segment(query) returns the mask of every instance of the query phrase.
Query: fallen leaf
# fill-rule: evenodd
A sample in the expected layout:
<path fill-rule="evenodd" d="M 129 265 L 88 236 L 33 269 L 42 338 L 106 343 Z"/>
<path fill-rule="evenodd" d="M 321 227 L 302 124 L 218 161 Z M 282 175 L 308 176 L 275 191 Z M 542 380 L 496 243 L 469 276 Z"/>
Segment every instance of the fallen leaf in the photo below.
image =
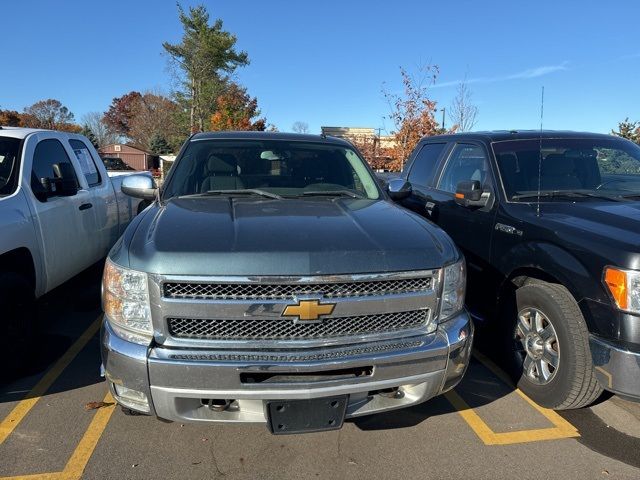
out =
<path fill-rule="evenodd" d="M 602 473 L 604 475 L 609 475 L 609 471 L 607 470 L 603 470 Z"/>
<path fill-rule="evenodd" d="M 110 406 L 114 405 L 114 402 L 107 402 L 101 401 L 97 402 L 93 401 L 95 402 L 90 402 L 86 404 L 85 405 L 85 410 L 92 410 Z"/>
<path fill-rule="evenodd" d="M 132 464 L 131 467 L 134 468 L 138 466 L 140 464 L 135 463 L 137 464 Z"/>

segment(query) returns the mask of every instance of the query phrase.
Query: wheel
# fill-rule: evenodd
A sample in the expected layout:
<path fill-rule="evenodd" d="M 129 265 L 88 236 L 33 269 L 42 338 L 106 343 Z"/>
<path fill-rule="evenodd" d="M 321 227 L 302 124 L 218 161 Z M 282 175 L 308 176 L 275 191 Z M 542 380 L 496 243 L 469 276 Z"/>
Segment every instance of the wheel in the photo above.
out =
<path fill-rule="evenodd" d="M 11 272 L 0 272 L 0 357 L 14 361 L 18 358 L 22 360 L 33 346 L 31 342 L 33 336 L 36 312 L 34 292 L 31 283 L 22 275 Z"/>
<path fill-rule="evenodd" d="M 510 309 L 507 327 L 507 359 L 508 367 L 519 388 L 539 405 L 556 410 L 578 408 L 588 405 L 597 399 L 603 391 L 594 375 L 592 361 L 588 342 L 588 332 L 584 318 L 575 300 L 564 286 L 540 281 L 519 287 L 515 293 L 515 309 Z"/>

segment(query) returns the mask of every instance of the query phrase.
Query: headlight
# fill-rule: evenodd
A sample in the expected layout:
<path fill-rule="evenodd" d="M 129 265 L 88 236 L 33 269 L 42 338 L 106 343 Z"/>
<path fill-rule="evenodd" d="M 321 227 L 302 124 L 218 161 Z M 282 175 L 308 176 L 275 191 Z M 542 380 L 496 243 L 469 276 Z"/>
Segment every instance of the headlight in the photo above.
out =
<path fill-rule="evenodd" d="M 604 281 L 618 308 L 623 311 L 638 314 L 640 314 L 640 271 L 618 269 L 613 267 L 606 267 L 604 273 Z"/>
<path fill-rule="evenodd" d="M 153 331 L 149 302 L 147 274 L 124 268 L 116 265 L 107 258 L 104 271 L 102 291 L 103 299 L 103 308 L 107 319 L 114 330 L 120 337 L 132 342 L 147 345 L 151 342 Z"/>
<path fill-rule="evenodd" d="M 456 263 L 448 266 L 444 268 L 442 294 L 440 305 L 439 320 L 443 321 L 456 314 L 463 309 L 465 299 L 466 281 L 466 272 L 465 263 L 464 259 Z"/>

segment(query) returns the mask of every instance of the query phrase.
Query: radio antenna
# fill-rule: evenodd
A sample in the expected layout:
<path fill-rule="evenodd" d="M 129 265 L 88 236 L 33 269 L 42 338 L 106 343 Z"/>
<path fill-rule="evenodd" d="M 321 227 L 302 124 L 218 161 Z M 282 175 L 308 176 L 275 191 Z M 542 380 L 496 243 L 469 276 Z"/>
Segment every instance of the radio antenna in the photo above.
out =
<path fill-rule="evenodd" d="M 537 196 L 536 215 L 540 218 L 540 208 L 541 186 L 542 159 L 543 161 L 542 151 L 543 123 L 544 113 L 544 86 L 542 86 L 541 98 L 540 121 L 539 149 L 538 179 Z"/>

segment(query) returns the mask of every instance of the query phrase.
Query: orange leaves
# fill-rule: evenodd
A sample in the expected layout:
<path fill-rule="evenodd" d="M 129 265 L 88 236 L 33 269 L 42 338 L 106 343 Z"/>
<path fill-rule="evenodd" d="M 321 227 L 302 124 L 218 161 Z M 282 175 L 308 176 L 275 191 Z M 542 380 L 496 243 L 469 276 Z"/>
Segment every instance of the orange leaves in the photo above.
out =
<path fill-rule="evenodd" d="M 266 120 L 263 118 L 256 119 L 260 114 L 256 97 L 250 97 L 246 89 L 235 83 L 230 83 L 225 92 L 216 99 L 216 110 L 211 117 L 210 122 L 211 131 L 234 130 L 245 130 L 264 131 L 266 127 Z"/>

